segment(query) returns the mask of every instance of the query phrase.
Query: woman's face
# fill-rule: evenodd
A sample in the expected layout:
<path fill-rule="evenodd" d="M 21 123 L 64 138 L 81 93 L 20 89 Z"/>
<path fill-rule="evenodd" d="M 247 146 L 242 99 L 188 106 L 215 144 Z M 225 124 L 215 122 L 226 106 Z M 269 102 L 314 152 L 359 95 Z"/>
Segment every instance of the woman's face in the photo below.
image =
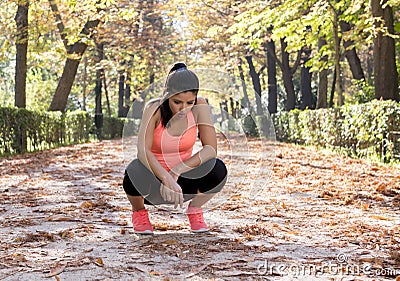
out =
<path fill-rule="evenodd" d="M 196 95 L 194 92 L 190 91 L 186 91 L 175 95 L 169 98 L 169 106 L 172 112 L 172 115 L 176 117 L 181 118 L 186 117 L 186 114 L 192 109 L 195 104 L 196 99 Z"/>

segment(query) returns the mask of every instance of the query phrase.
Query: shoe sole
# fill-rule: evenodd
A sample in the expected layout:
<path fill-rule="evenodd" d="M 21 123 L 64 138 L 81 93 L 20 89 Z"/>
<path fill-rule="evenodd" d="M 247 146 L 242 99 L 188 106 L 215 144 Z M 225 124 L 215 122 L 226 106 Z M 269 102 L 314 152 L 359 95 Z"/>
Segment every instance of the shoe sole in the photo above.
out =
<path fill-rule="evenodd" d="M 196 233 L 202 233 L 209 232 L 209 229 L 201 228 L 202 229 L 194 230 L 192 228 L 191 232 Z"/>
<path fill-rule="evenodd" d="M 154 233 L 153 232 L 149 230 L 141 231 L 135 231 L 137 230 L 133 231 L 136 233 L 134 234 L 149 235 L 153 235 Z"/>

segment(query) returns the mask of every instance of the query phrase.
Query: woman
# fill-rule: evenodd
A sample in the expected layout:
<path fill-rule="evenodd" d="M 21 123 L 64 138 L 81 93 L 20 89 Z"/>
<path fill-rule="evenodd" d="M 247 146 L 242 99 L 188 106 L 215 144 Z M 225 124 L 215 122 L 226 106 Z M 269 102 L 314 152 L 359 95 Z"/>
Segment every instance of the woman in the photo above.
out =
<path fill-rule="evenodd" d="M 199 87 L 199 81 L 196 75 L 182 63 L 176 63 L 168 73 L 162 98 L 149 101 L 146 105 L 143 113 L 138 136 L 138 159 L 134 160 L 127 166 L 123 183 L 123 187 L 132 206 L 132 221 L 135 232 L 142 234 L 153 234 L 153 228 L 149 220 L 148 213 L 144 205 L 172 204 L 183 207 L 183 202 L 190 200 L 186 211 L 190 224 L 192 232 L 205 232 L 209 230 L 203 218 L 202 206 L 221 190 L 226 181 L 227 171 L 223 162 L 216 158 L 217 150 L 217 143 L 215 130 L 211 118 L 210 108 L 205 100 L 197 95 Z M 192 156 L 193 148 L 198 135 L 202 144 L 202 149 Z"/>

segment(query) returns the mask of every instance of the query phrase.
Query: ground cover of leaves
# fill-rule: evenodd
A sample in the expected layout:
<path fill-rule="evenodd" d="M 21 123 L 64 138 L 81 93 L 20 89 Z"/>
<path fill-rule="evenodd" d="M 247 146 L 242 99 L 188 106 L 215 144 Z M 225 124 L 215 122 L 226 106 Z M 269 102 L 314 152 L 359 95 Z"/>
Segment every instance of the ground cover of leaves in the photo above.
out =
<path fill-rule="evenodd" d="M 183 210 L 174 210 L 167 206 L 149 207 L 150 217 L 156 231 L 154 236 L 139 236 L 133 233 L 129 205 L 122 188 L 122 180 L 125 165 L 121 140 L 112 140 L 65 147 L 42 152 L 4 158 L 0 160 L 0 280 L 395 280 L 400 280 L 400 193 L 400 169 L 349 158 L 326 151 L 280 143 L 270 144 L 276 155 L 268 159 L 273 165 L 260 166 L 261 157 L 256 157 L 261 144 L 255 139 L 247 144 L 254 157 L 245 157 L 230 149 L 229 143 L 221 141 L 219 154 L 229 168 L 229 176 L 225 192 L 206 208 L 205 218 L 212 230 L 207 234 L 196 235 L 191 233 Z M 255 198 L 249 199 L 252 187 Z"/>

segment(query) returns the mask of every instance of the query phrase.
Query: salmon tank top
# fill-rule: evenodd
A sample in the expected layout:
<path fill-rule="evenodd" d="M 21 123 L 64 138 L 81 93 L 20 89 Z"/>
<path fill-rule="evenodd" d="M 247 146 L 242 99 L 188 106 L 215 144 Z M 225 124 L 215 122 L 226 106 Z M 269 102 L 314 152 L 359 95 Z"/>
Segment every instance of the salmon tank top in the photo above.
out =
<path fill-rule="evenodd" d="M 166 128 L 163 126 L 161 120 L 154 130 L 153 141 L 151 151 L 159 162 L 168 172 L 174 167 L 178 164 L 186 160 L 191 157 L 194 145 L 196 141 L 197 135 L 197 128 L 193 113 L 194 112 L 190 111 L 186 115 L 188 127 L 187 128 L 182 135 L 177 136 L 173 136 L 168 133 Z"/>

